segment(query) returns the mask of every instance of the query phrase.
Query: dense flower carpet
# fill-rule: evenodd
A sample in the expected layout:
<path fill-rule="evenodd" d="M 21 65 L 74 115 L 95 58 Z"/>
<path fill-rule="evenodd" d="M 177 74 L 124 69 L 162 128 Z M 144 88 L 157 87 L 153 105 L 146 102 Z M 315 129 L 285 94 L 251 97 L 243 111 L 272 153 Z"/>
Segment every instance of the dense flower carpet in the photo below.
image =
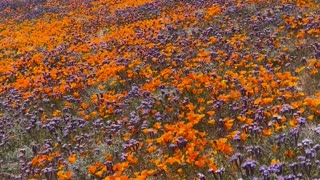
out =
<path fill-rule="evenodd" d="M 121 180 L 132 179 L 175 179 L 220 180 L 237 179 L 288 180 L 320 178 L 320 44 L 320 0 L 0 0 L 0 179 L 46 179 L 50 180 L 87 179 Z"/>

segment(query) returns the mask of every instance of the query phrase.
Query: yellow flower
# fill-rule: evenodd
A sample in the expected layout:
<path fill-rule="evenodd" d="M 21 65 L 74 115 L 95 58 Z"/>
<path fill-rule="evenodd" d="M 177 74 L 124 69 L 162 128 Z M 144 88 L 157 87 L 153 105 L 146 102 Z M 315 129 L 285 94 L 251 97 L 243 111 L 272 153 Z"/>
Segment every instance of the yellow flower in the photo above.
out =
<path fill-rule="evenodd" d="M 271 165 L 280 163 L 280 160 L 276 159 L 272 159 L 271 161 Z"/>
<path fill-rule="evenodd" d="M 212 125 L 215 124 L 215 120 L 213 119 L 212 119 L 208 121 L 208 124 Z"/>

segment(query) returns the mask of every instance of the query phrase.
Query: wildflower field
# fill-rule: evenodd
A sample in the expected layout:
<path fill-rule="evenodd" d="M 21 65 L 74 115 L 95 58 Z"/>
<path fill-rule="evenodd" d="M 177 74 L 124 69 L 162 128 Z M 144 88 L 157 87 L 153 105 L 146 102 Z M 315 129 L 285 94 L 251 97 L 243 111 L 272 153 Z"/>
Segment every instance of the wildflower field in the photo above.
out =
<path fill-rule="evenodd" d="M 316 179 L 320 177 L 320 0 L 0 0 L 0 180 L 11 180 L 43 179 L 52 180 L 124 180 L 128 179 L 173 180 L 221 180 L 246 179 L 278 180 Z"/>

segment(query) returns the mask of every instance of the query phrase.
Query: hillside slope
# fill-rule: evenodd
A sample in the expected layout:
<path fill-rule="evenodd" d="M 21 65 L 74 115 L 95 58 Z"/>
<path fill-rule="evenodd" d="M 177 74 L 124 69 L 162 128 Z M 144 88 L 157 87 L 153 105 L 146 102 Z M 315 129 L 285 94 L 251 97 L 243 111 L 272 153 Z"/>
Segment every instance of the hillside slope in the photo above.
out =
<path fill-rule="evenodd" d="M 137 0 L 65 0 L 61 1 L 1 0 L 0 6 L 0 179 L 202 179 L 251 179 L 255 177 L 261 179 L 305 179 L 320 178 L 320 156 L 319 151 L 320 119 L 320 2 L 316 0 Z"/>

